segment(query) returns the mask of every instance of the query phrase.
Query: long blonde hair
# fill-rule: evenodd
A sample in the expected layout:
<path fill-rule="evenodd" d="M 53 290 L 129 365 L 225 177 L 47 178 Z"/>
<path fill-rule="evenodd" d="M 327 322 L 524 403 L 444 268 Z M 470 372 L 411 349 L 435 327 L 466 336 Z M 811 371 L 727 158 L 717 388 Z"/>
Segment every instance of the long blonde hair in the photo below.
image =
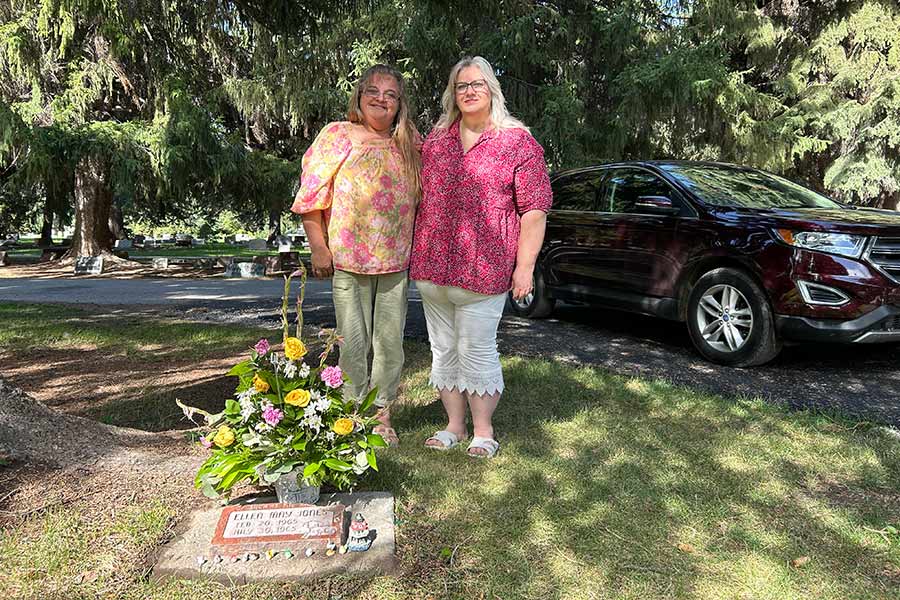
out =
<path fill-rule="evenodd" d="M 492 67 L 487 60 L 479 56 L 465 57 L 455 64 L 450 72 L 447 85 L 442 96 L 442 104 L 443 112 L 436 125 L 437 128 L 447 129 L 460 117 L 461 113 L 456 103 L 455 85 L 459 72 L 466 67 L 475 66 L 481 71 L 491 95 L 491 106 L 490 117 L 492 126 L 497 129 L 506 129 L 519 128 L 529 132 L 529 128 L 519 120 L 512 116 L 506 106 L 505 98 L 498 80 L 495 75 Z"/>
<path fill-rule="evenodd" d="M 362 74 L 354 87 L 350 97 L 348 109 L 348 120 L 353 123 L 363 123 L 363 118 L 360 101 L 363 91 L 373 77 L 380 75 L 389 76 L 395 79 L 399 87 L 398 109 L 392 128 L 392 136 L 402 157 L 408 180 L 411 185 L 411 191 L 418 197 L 421 191 L 421 153 L 417 147 L 416 140 L 418 133 L 410 117 L 409 103 L 407 98 L 405 81 L 401 73 L 395 69 L 383 64 L 376 64 L 368 69 Z"/>

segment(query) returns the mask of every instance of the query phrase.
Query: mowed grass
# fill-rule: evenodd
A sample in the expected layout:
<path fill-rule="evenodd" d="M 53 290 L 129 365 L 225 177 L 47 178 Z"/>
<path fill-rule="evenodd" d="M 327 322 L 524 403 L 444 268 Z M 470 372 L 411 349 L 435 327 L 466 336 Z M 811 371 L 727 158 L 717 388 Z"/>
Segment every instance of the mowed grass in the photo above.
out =
<path fill-rule="evenodd" d="M 107 519 L 85 518 L 76 506 L 23 518 L 3 531 L 0 543 L 0 597 L 106 597 L 144 599 L 257 598 L 504 598 L 578 599 L 623 598 L 779 599 L 874 599 L 900 597 L 900 443 L 883 429 L 815 414 L 790 413 L 758 401 L 711 396 L 662 382 L 622 377 L 597 369 L 512 357 L 503 358 L 507 388 L 495 421 L 502 454 L 492 461 L 468 458 L 461 449 L 440 453 L 421 447 L 425 438 L 443 425 L 441 409 L 427 384 L 429 353 L 425 344 L 409 343 L 403 402 L 394 411 L 402 448 L 379 454 L 380 473 L 366 482 L 365 489 L 388 490 L 395 494 L 399 569 L 392 577 L 337 578 L 306 584 L 267 583 L 231 588 L 205 581 L 149 582 L 147 560 L 183 516 L 179 503 L 156 499 L 145 489 L 130 506 L 116 506 Z M 127 330 L 133 339 L 152 328 L 145 324 Z M 184 494 L 198 494 L 185 479 Z"/>
<path fill-rule="evenodd" d="M 200 357 L 249 347 L 248 340 L 251 335 L 249 328 L 231 325 L 207 325 L 175 320 L 148 319 L 121 309 L 97 313 L 65 306 L 0 303 L 0 348 L 13 352 L 44 349 L 61 350 L 85 347 L 100 350 L 107 354 L 120 354 L 126 356 L 139 356 L 150 363 L 196 356 Z"/>

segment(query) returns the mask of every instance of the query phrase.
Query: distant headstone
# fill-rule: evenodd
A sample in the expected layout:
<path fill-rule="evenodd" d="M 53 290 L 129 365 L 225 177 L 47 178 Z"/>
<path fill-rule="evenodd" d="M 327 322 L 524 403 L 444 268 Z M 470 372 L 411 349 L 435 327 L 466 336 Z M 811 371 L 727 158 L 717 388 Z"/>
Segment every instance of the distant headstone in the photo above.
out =
<path fill-rule="evenodd" d="M 0 266 L 7 266 L 7 251 L 4 251 L 0 250 Z"/>
<path fill-rule="evenodd" d="M 226 268 L 225 277 L 244 278 L 264 277 L 266 273 L 266 268 L 264 264 L 249 262 L 233 262 Z"/>
<path fill-rule="evenodd" d="M 79 257 L 75 259 L 74 270 L 74 275 L 81 275 L 86 274 L 91 275 L 97 275 L 102 273 L 104 257 Z"/>
<path fill-rule="evenodd" d="M 125 239 L 117 240 L 114 249 L 117 250 L 127 250 L 132 248 L 133 244 L 131 240 Z"/>
<path fill-rule="evenodd" d="M 291 252 L 292 250 L 292 244 L 289 242 L 285 243 L 281 243 L 278 245 L 278 249 L 279 253 L 284 253 Z"/>
<path fill-rule="evenodd" d="M 247 242 L 247 248 L 251 250 L 267 250 L 267 244 L 265 240 L 257 238 L 258 239 L 252 239 Z"/>
<path fill-rule="evenodd" d="M 168 269 L 169 263 L 169 258 L 165 257 L 152 258 L 152 267 L 155 269 L 164 270 Z"/>

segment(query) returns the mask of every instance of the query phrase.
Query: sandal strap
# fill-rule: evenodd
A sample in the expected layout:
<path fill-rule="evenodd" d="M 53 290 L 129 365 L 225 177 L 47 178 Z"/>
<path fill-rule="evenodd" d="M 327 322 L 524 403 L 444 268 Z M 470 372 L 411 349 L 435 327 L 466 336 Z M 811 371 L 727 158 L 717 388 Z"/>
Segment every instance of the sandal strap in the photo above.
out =
<path fill-rule="evenodd" d="M 491 438 L 477 436 L 473 436 L 472 440 L 467 449 L 467 453 L 473 456 L 481 456 L 489 458 L 493 457 L 499 451 L 500 445 L 495 439 Z M 477 449 L 481 449 L 485 451 L 485 455 L 471 453 L 472 448 Z"/>
<path fill-rule="evenodd" d="M 459 437 L 452 432 L 445 430 L 441 430 L 436 432 L 428 439 L 431 440 L 433 439 L 438 441 L 446 448 L 451 448 L 459 443 Z"/>

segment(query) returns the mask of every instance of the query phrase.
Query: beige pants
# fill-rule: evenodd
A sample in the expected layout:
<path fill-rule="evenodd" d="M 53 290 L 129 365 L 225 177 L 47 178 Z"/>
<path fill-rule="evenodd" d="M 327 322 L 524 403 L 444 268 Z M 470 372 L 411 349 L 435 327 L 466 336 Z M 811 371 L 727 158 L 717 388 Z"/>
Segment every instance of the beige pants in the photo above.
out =
<path fill-rule="evenodd" d="M 332 289 L 338 332 L 345 340 L 340 350 L 339 365 L 351 380 L 346 391 L 356 397 L 363 397 L 370 389 L 377 388 L 376 405 L 385 407 L 396 399 L 404 361 L 403 339 L 407 311 L 408 271 L 375 275 L 363 275 L 335 269 L 332 284 Z M 371 352 L 372 358 L 369 372 L 369 356 Z"/>

